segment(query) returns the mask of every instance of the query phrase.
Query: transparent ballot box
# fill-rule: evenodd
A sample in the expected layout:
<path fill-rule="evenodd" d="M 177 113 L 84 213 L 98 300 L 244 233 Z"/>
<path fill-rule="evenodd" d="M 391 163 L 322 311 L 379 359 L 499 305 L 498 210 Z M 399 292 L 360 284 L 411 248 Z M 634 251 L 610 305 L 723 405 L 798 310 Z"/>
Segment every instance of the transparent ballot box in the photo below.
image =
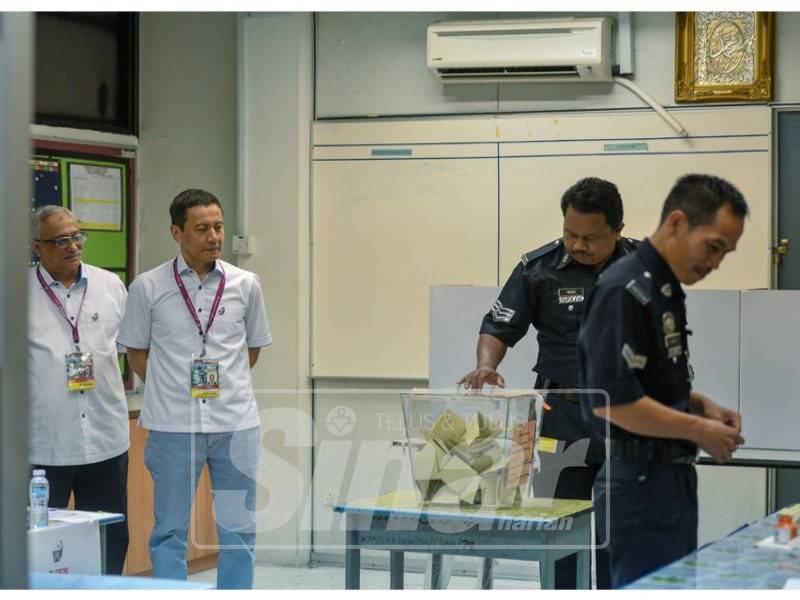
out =
<path fill-rule="evenodd" d="M 436 504 L 505 507 L 513 506 L 529 495 L 536 425 L 536 406 L 541 397 L 533 390 L 464 392 L 435 391 L 422 389 L 401 394 L 410 469 L 419 501 Z"/>

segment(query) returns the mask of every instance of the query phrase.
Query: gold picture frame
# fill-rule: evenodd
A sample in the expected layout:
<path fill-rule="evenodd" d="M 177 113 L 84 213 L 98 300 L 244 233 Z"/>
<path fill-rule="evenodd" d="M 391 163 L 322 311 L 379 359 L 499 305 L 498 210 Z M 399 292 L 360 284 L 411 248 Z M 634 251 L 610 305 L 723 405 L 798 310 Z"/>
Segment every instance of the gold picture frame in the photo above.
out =
<path fill-rule="evenodd" d="M 773 99 L 773 74 L 774 12 L 678 12 L 676 16 L 675 95 L 676 102 L 715 102 L 738 101 L 765 102 Z"/>

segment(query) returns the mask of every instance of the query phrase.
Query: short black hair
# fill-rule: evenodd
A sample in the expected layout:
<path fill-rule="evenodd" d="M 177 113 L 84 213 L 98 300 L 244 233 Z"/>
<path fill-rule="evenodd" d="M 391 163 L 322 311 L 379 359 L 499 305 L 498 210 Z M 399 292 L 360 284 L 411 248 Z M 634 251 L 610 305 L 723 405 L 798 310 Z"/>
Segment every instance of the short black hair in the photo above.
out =
<path fill-rule="evenodd" d="M 186 214 L 189 209 L 196 206 L 207 206 L 213 204 L 217 205 L 222 213 L 222 207 L 218 199 L 212 193 L 199 189 L 188 189 L 177 194 L 171 203 L 169 210 L 172 224 L 177 226 L 183 229 L 187 219 Z"/>
<path fill-rule="evenodd" d="M 608 181 L 595 177 L 588 177 L 580 180 L 571 186 L 563 195 L 561 199 L 561 205 L 562 215 L 566 214 L 567 208 L 571 207 L 578 212 L 586 214 L 597 213 L 602 213 L 611 229 L 617 231 L 623 226 L 623 206 L 621 197 L 616 185 Z"/>
<path fill-rule="evenodd" d="M 686 214 L 690 229 L 709 224 L 713 222 L 719 209 L 724 206 L 729 206 L 733 213 L 742 218 L 748 215 L 749 211 L 748 205 L 740 191 L 731 183 L 719 177 L 705 174 L 689 174 L 678 179 L 664 203 L 660 223 L 664 223 L 668 215 L 675 210 L 680 210 Z"/>

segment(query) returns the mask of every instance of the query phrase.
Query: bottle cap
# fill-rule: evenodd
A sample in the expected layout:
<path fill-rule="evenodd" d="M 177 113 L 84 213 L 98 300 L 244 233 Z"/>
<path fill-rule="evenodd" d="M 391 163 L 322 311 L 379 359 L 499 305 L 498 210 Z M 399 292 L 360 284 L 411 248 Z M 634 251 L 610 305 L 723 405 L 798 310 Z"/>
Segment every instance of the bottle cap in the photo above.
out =
<path fill-rule="evenodd" d="M 778 520 L 778 526 L 790 526 L 794 525 L 793 518 L 789 515 L 779 515 Z"/>
<path fill-rule="evenodd" d="M 44 477 L 46 473 L 44 469 L 34 469 L 32 473 L 34 477 Z"/>

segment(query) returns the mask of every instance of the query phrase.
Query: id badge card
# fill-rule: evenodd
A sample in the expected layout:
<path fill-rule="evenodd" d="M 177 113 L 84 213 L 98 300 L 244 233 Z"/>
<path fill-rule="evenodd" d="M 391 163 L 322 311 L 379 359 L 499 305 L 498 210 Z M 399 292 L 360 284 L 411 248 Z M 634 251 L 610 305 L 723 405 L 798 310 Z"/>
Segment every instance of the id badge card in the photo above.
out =
<path fill-rule="evenodd" d="M 96 383 L 93 368 L 93 360 L 91 352 L 75 352 L 65 355 L 68 391 L 75 391 L 95 389 Z"/>
<path fill-rule="evenodd" d="M 215 359 L 200 358 L 194 357 L 191 363 L 191 394 L 192 398 L 218 398 L 220 393 L 219 376 L 219 362 Z"/>

